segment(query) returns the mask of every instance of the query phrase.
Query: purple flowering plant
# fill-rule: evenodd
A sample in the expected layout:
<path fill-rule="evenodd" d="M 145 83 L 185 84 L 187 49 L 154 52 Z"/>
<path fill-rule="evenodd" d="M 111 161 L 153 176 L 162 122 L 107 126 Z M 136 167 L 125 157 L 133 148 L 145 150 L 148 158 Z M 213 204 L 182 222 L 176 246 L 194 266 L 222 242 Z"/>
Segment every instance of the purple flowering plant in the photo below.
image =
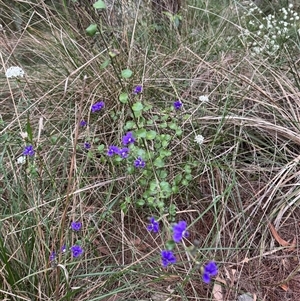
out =
<path fill-rule="evenodd" d="M 31 145 L 29 145 L 25 147 L 23 151 L 23 155 L 26 156 L 30 156 L 30 157 L 34 156 L 35 152 L 33 146 Z"/>
<path fill-rule="evenodd" d="M 89 150 L 91 148 L 91 144 L 89 142 L 85 142 L 84 145 L 84 149 Z"/>
<path fill-rule="evenodd" d="M 174 254 L 171 250 L 165 250 L 161 251 L 161 258 L 163 267 L 166 268 L 168 265 L 176 263 L 176 258 Z"/>
<path fill-rule="evenodd" d="M 173 225 L 173 238 L 174 242 L 178 243 L 179 242 L 185 237 L 188 237 L 189 234 L 187 230 L 186 232 L 187 224 L 185 221 L 179 221 L 178 223 Z"/>
<path fill-rule="evenodd" d="M 91 106 L 91 112 L 94 113 L 99 111 L 103 108 L 104 108 L 105 105 L 103 101 L 99 101 L 101 102 L 97 102 Z"/>
<path fill-rule="evenodd" d="M 81 246 L 77 245 L 75 245 L 70 248 L 70 249 L 74 258 L 75 256 L 76 258 L 81 256 L 83 253 L 83 248 L 82 250 Z"/>
<path fill-rule="evenodd" d="M 126 146 L 129 144 L 133 144 L 136 140 L 134 137 L 132 132 L 129 132 L 127 133 L 123 136 L 122 141 L 123 145 Z"/>
<path fill-rule="evenodd" d="M 81 120 L 80 122 L 80 126 L 83 127 L 87 126 L 87 122 L 85 120 Z"/>
<path fill-rule="evenodd" d="M 216 276 L 218 273 L 218 268 L 215 262 L 213 261 L 211 261 L 207 263 L 203 268 L 202 280 L 207 284 L 210 283 L 211 279 L 211 277 Z"/>
<path fill-rule="evenodd" d="M 77 232 L 81 230 L 82 225 L 81 222 L 72 222 L 71 224 L 71 228 L 72 230 Z"/>
<path fill-rule="evenodd" d="M 176 110 L 177 110 L 181 109 L 182 105 L 182 102 L 180 100 L 176 100 L 173 104 L 173 105 L 175 109 Z"/>
<path fill-rule="evenodd" d="M 140 157 L 138 157 L 134 162 L 134 167 L 139 168 L 144 168 L 146 164 L 146 162 Z"/>
<path fill-rule="evenodd" d="M 135 94 L 136 95 L 141 93 L 143 89 L 141 85 L 136 85 L 138 86 L 135 86 L 133 90 L 133 94 Z"/>
<path fill-rule="evenodd" d="M 154 219 L 156 218 L 152 217 L 150 219 L 150 223 L 147 227 L 147 230 L 150 231 L 155 232 L 153 233 L 158 233 L 159 231 L 159 223 Z"/>
<path fill-rule="evenodd" d="M 118 155 L 119 153 L 120 157 L 124 159 L 128 157 L 129 155 L 129 148 L 125 147 L 125 148 L 120 149 Z"/>
<path fill-rule="evenodd" d="M 117 146 L 111 145 L 108 150 L 107 153 L 108 156 L 111 157 L 115 155 L 119 154 L 120 150 Z"/>

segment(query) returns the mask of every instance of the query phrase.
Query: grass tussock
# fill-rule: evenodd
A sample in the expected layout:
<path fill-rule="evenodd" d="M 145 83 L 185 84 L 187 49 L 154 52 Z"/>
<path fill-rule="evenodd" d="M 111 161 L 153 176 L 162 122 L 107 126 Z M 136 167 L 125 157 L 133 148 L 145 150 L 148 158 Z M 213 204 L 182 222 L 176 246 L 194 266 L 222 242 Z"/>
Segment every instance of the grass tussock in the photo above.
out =
<path fill-rule="evenodd" d="M 246 293 L 255 300 L 297 300 L 300 294 L 298 245 L 300 213 L 299 208 L 299 151 L 300 145 L 299 116 L 299 52 L 300 12 L 297 3 L 268 2 L 228 1 L 185 1 L 179 11 L 157 13 L 147 1 L 113 3 L 97 1 L 16 1 L 2 2 L 0 13 L 1 27 L 0 114 L 0 213 L 0 300 L 213 300 L 220 287 L 220 300 L 236 300 Z M 25 76 L 9 76 L 13 66 L 21 67 Z"/>

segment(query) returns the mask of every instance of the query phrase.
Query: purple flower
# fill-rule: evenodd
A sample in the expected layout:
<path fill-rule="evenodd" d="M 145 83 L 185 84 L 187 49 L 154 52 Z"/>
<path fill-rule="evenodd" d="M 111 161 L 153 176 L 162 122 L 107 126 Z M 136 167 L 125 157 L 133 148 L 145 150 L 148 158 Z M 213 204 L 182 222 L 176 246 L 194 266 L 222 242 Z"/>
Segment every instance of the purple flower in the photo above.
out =
<path fill-rule="evenodd" d="M 128 132 L 123 138 L 122 140 L 123 144 L 124 145 L 126 146 L 127 145 L 135 142 L 135 138 L 133 136 L 132 132 Z"/>
<path fill-rule="evenodd" d="M 211 261 L 204 266 L 203 276 L 202 274 L 202 280 L 206 283 L 208 284 L 211 280 L 212 275 L 213 276 L 216 276 L 218 273 L 218 268 L 215 262 Z"/>
<path fill-rule="evenodd" d="M 29 145 L 25 147 L 23 151 L 23 155 L 26 156 L 34 156 L 35 152 L 32 145 Z"/>
<path fill-rule="evenodd" d="M 184 221 L 179 221 L 178 224 L 173 225 L 173 238 L 174 242 L 178 243 L 184 237 L 188 237 L 189 233 L 186 231 L 187 223 Z"/>
<path fill-rule="evenodd" d="M 161 252 L 162 262 L 163 267 L 167 267 L 170 264 L 172 264 L 176 263 L 176 257 L 174 255 L 172 251 L 166 250 L 164 250 Z"/>
<path fill-rule="evenodd" d="M 120 150 L 117 146 L 111 145 L 108 150 L 107 153 L 107 155 L 111 157 L 116 154 L 119 154 Z"/>
<path fill-rule="evenodd" d="M 127 158 L 129 154 L 129 148 L 125 148 L 127 147 L 120 149 L 118 154 L 123 158 Z"/>
<path fill-rule="evenodd" d="M 103 101 L 99 101 L 101 102 L 98 102 L 92 105 L 91 109 L 92 113 L 94 113 L 101 110 L 104 106 L 104 102 Z"/>
<path fill-rule="evenodd" d="M 52 251 L 49 257 L 50 262 L 51 261 L 54 261 L 56 258 L 56 252 L 54 251 Z"/>
<path fill-rule="evenodd" d="M 73 257 L 78 257 L 82 255 L 83 251 L 83 250 L 79 245 L 75 245 L 70 248 L 72 253 Z"/>
<path fill-rule="evenodd" d="M 61 248 L 61 252 L 64 253 L 66 252 L 66 245 L 64 244 Z"/>
<path fill-rule="evenodd" d="M 89 142 L 85 142 L 84 144 L 84 148 L 87 150 L 89 150 L 91 148 L 91 144 Z"/>
<path fill-rule="evenodd" d="M 82 224 L 81 226 L 81 222 L 72 222 L 71 225 L 71 229 L 74 231 L 80 231 Z"/>
<path fill-rule="evenodd" d="M 149 231 L 153 231 L 155 233 L 159 232 L 159 223 L 154 219 L 156 218 L 152 217 L 150 219 L 150 223 L 147 227 L 148 232 Z"/>
<path fill-rule="evenodd" d="M 141 93 L 143 88 L 142 87 L 141 85 L 138 85 L 134 88 L 133 93 L 133 94 L 137 95 L 137 94 Z"/>
<path fill-rule="evenodd" d="M 80 124 L 81 127 L 85 127 L 87 124 L 88 123 L 84 120 L 82 120 L 81 119 Z"/>
<path fill-rule="evenodd" d="M 173 105 L 176 110 L 179 110 L 182 106 L 182 102 L 179 100 L 178 100 L 174 102 Z"/>
<path fill-rule="evenodd" d="M 145 166 L 145 161 L 141 159 L 143 158 L 139 157 L 134 161 L 134 167 L 139 168 L 144 168 Z"/>

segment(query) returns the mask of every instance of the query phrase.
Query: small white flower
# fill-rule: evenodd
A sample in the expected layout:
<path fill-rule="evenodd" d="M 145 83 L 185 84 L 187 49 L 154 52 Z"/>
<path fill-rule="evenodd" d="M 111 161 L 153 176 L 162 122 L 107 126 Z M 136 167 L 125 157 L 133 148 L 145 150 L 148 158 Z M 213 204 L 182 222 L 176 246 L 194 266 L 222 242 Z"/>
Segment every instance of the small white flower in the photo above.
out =
<path fill-rule="evenodd" d="M 199 100 L 202 102 L 209 102 L 209 100 L 208 96 L 204 95 L 200 95 L 202 96 L 199 96 Z"/>
<path fill-rule="evenodd" d="M 17 159 L 17 163 L 20 164 L 24 164 L 26 161 L 26 157 L 25 156 L 21 156 Z"/>
<path fill-rule="evenodd" d="M 289 4 L 288 8 L 289 6 L 289 8 L 293 8 L 293 4 Z"/>
<path fill-rule="evenodd" d="M 25 73 L 24 73 L 23 69 L 17 66 L 12 66 L 7 69 L 5 74 L 7 78 L 18 77 L 23 77 Z"/>
<path fill-rule="evenodd" d="M 202 135 L 199 135 L 195 136 L 195 137 L 194 141 L 199 145 L 201 145 L 204 141 L 204 137 Z"/>

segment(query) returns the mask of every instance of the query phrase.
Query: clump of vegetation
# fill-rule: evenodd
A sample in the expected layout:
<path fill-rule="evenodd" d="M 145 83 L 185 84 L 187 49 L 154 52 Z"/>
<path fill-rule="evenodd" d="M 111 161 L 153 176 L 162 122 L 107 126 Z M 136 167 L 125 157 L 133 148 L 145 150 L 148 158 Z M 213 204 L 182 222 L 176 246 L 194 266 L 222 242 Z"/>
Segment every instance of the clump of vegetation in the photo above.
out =
<path fill-rule="evenodd" d="M 297 276 L 298 263 L 296 234 L 299 229 L 299 91 L 299 79 L 297 55 L 299 51 L 299 9 L 295 3 L 278 4 L 266 9 L 253 3 L 230 1 L 188 1 L 182 4 L 165 0 L 161 8 L 144 2 L 74 1 L 4 2 L 0 12 L 1 36 L 0 140 L 1 144 L 0 177 L 1 209 L 0 224 L 1 300 L 230 300 L 236 300 L 246 295 L 261 300 L 285 300 L 282 293 L 288 290 L 296 301 L 299 296 Z"/>

